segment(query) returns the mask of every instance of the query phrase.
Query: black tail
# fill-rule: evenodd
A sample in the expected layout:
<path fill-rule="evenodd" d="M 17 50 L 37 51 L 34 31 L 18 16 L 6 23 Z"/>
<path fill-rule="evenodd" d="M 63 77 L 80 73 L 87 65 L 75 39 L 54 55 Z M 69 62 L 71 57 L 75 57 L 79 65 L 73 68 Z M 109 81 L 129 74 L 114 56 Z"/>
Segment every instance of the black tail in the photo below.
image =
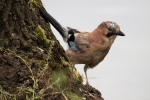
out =
<path fill-rule="evenodd" d="M 48 20 L 54 27 L 61 35 L 66 43 L 68 36 L 67 32 L 68 33 L 66 29 L 59 24 L 50 14 L 48 14 L 44 8 L 41 8 L 39 9 L 40 13 L 44 19 Z"/>

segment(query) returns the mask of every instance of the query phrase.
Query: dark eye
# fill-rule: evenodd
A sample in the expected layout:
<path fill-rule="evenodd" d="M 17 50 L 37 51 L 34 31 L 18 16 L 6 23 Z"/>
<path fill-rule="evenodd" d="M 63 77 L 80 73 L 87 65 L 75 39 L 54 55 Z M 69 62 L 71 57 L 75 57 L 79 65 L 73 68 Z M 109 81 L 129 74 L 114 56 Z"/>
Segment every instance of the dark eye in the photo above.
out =
<path fill-rule="evenodd" d="M 112 31 L 111 27 L 106 28 L 110 31 Z"/>

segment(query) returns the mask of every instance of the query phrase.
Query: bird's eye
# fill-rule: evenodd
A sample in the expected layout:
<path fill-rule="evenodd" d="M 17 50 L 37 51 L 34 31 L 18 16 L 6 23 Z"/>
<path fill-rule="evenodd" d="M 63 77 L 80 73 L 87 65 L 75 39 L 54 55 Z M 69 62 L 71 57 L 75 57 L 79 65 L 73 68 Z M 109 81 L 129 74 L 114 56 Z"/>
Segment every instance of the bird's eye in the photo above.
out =
<path fill-rule="evenodd" d="M 110 31 L 112 31 L 111 27 L 106 28 Z"/>

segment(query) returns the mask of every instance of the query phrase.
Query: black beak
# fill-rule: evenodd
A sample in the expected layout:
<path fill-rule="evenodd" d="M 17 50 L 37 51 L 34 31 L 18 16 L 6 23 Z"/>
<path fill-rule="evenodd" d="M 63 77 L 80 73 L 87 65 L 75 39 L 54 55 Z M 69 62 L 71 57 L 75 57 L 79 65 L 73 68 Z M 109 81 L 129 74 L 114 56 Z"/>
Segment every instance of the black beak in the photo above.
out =
<path fill-rule="evenodd" d="M 122 32 L 120 31 L 116 34 L 120 36 L 124 36 L 126 35 Z"/>

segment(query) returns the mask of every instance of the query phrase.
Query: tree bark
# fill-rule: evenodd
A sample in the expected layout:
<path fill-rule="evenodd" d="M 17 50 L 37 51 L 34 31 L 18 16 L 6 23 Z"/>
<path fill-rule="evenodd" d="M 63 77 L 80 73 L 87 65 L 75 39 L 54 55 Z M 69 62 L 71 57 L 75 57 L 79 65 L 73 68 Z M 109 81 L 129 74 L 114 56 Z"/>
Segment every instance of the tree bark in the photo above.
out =
<path fill-rule="evenodd" d="M 67 98 L 72 98 L 68 100 L 82 100 L 81 97 L 83 97 L 83 92 L 79 91 L 79 87 L 83 90 L 82 78 L 74 69 L 74 79 L 75 81 L 73 85 L 70 79 L 71 75 L 71 67 L 68 59 L 65 54 L 65 52 L 51 31 L 49 23 L 44 20 L 39 13 L 39 9 L 42 5 L 40 0 L 0 0 L 0 16 L 1 14 L 0 21 L 0 100 L 27 100 L 25 99 L 34 100 L 32 99 L 40 100 L 67 100 Z M 67 92 L 73 90 L 75 92 Z M 78 88 L 73 88 L 74 87 L 78 87 Z M 95 99 L 90 99 L 93 100 Z M 98 99 L 101 100 L 103 99 Z M 101 98 L 101 94 L 100 95 Z"/>

